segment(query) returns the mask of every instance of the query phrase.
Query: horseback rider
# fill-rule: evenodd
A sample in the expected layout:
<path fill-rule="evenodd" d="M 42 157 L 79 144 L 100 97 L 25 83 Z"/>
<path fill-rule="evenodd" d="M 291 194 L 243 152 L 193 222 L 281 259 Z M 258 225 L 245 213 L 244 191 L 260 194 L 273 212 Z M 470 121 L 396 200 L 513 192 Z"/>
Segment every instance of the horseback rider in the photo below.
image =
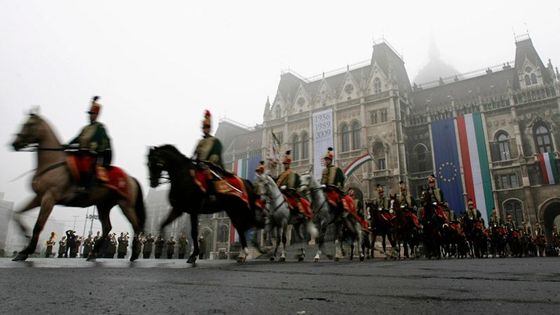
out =
<path fill-rule="evenodd" d="M 444 205 L 445 203 L 444 195 L 442 190 L 436 187 L 436 178 L 434 174 L 432 174 L 428 176 L 428 188 L 426 192 L 430 195 L 432 202 L 437 202 L 438 205 Z"/>
<path fill-rule="evenodd" d="M 352 199 L 344 193 L 343 189 L 345 181 L 345 177 L 343 171 L 332 163 L 334 158 L 333 148 L 329 147 L 327 152 L 324 157 L 325 167 L 322 173 L 321 183 L 325 188 L 325 190 L 329 204 L 330 204 L 337 209 L 343 210 L 344 209 L 348 212 L 355 212 L 355 208 Z"/>
<path fill-rule="evenodd" d="M 465 230 L 469 233 L 473 233 L 475 223 L 481 221 L 482 221 L 481 214 L 479 210 L 475 208 L 474 202 L 472 199 L 468 199 L 467 205 L 468 207 L 463 217 L 463 221 L 465 226 Z"/>
<path fill-rule="evenodd" d="M 68 146 L 77 145 L 79 150 L 76 155 L 76 159 L 80 175 L 79 185 L 87 190 L 94 184 L 97 165 L 106 168 L 110 166 L 112 158 L 112 153 L 111 142 L 104 125 L 97 120 L 102 106 L 98 102 L 100 96 L 94 96 L 91 102 L 91 106 L 88 112 L 90 123 L 82 129 L 79 135 L 69 142 Z"/>
<path fill-rule="evenodd" d="M 416 213 L 415 210 L 417 206 L 416 201 L 408 192 L 407 189 L 406 184 L 403 180 L 399 182 L 400 189 L 399 202 L 401 206 L 404 206 L 404 209 Z"/>
<path fill-rule="evenodd" d="M 329 147 L 327 152 L 325 156 L 324 155 L 325 168 L 322 173 L 321 184 L 327 186 L 327 191 L 329 188 L 333 189 L 337 189 L 341 193 L 343 192 L 343 188 L 345 180 L 345 176 L 341 169 L 333 164 L 334 155 L 333 148 Z"/>
<path fill-rule="evenodd" d="M 286 152 L 282 162 L 284 166 L 284 170 L 279 176 L 276 182 L 277 185 L 287 198 L 289 204 L 291 209 L 295 210 L 309 218 L 311 214 L 311 210 L 309 202 L 299 195 L 298 190 L 301 184 L 299 174 L 294 171 L 290 166 L 292 161 L 291 156 L 291 150 L 286 151 Z"/>
<path fill-rule="evenodd" d="M 215 183 L 216 179 L 209 168 L 214 168 L 218 167 L 220 171 L 224 170 L 222 159 L 222 145 L 219 139 L 211 135 L 211 114 L 208 109 L 204 113 L 204 117 L 202 124 L 203 138 L 199 140 L 192 158 L 202 163 L 198 164 L 199 168 L 203 170 L 206 176 L 208 184 L 208 199 L 210 204 L 214 204 L 216 201 L 216 192 Z"/>
<path fill-rule="evenodd" d="M 222 159 L 222 145 L 220 141 L 215 137 L 210 134 L 211 130 L 211 114 L 207 109 L 204 114 L 204 118 L 202 124 L 203 137 L 198 143 L 195 150 L 194 155 L 194 159 L 207 164 L 211 163 L 211 164 L 220 168 L 223 170 L 224 169 Z"/>

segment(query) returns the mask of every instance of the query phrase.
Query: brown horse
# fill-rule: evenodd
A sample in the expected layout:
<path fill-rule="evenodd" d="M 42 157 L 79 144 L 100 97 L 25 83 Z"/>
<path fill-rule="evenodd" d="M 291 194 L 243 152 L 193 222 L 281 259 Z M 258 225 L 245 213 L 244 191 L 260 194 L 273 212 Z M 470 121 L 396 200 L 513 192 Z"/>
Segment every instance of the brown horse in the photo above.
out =
<path fill-rule="evenodd" d="M 137 259 L 140 252 L 138 235 L 143 229 L 145 218 L 145 209 L 141 187 L 136 179 L 127 175 L 125 180 L 128 188 L 128 199 L 110 188 L 101 184 L 96 184 L 87 192 L 79 191 L 74 181 L 67 163 L 67 154 L 49 124 L 37 114 L 32 113 L 24 124 L 21 130 L 12 144 L 13 148 L 18 151 L 28 148 L 37 150 L 37 167 L 31 183 L 32 188 L 36 195 L 22 208 L 15 213 L 15 219 L 28 238 L 28 230 L 20 219 L 21 214 L 37 207 L 41 207 L 28 245 L 12 260 L 17 261 L 24 261 L 35 251 L 40 234 L 55 205 L 62 205 L 72 207 L 83 207 L 96 206 L 102 226 L 102 235 L 96 243 L 87 260 L 93 260 L 99 252 L 103 249 L 105 240 L 112 228 L 109 216 L 110 211 L 115 205 L 119 205 L 125 215 L 132 225 L 135 233 L 131 261 Z"/>

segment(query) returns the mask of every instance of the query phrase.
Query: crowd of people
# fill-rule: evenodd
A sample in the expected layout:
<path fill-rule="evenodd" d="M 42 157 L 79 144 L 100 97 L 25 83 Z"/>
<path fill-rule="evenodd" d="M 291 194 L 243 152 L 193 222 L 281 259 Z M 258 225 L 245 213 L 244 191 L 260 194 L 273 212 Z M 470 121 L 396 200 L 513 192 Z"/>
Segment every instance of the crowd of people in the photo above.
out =
<path fill-rule="evenodd" d="M 102 236 L 99 230 L 95 236 L 89 235 L 85 238 L 76 234 L 76 231 L 68 230 L 64 234 L 57 242 L 57 234 L 53 231 L 46 243 L 44 257 L 49 258 L 57 257 L 60 258 L 87 258 L 97 240 Z M 171 259 L 175 258 L 182 259 L 190 252 L 189 242 L 185 234 L 181 234 L 176 240 L 174 236 L 171 236 L 167 239 L 161 235 L 155 237 L 151 234 L 140 235 L 143 257 L 145 259 L 154 258 L 158 259 L 163 258 Z M 101 257 L 106 258 L 125 258 L 128 254 L 130 242 L 130 237 L 128 232 L 121 232 L 119 236 L 115 233 L 110 233 L 107 238 Z"/>

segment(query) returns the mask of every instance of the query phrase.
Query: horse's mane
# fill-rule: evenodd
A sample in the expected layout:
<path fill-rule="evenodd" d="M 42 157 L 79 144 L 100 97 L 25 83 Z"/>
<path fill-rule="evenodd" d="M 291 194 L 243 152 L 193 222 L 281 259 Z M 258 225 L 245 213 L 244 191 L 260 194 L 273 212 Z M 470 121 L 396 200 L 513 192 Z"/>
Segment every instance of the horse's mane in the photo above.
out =
<path fill-rule="evenodd" d="M 169 144 L 165 144 L 158 147 L 157 148 L 158 150 L 162 150 L 172 154 L 177 155 L 182 159 L 187 160 L 189 160 L 186 156 L 177 149 L 174 145 Z"/>

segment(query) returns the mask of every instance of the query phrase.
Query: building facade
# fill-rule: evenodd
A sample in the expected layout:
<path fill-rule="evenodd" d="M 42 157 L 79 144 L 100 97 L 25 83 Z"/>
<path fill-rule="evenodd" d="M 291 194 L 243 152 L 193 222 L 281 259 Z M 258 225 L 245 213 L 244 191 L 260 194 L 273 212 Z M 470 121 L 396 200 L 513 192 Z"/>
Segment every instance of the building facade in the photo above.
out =
<path fill-rule="evenodd" d="M 558 182 L 560 131 L 560 90 L 558 70 L 553 67 L 550 60 L 544 65 L 528 35 L 516 39 L 515 60 L 476 72 L 448 77 L 422 84 L 410 83 L 402 58 L 385 42 L 374 44 L 371 62 L 329 75 L 307 79 L 290 72 L 283 73 L 273 102 L 265 105 L 263 128 L 263 154 L 274 144 L 274 137 L 280 140 L 283 150 L 292 149 L 295 170 L 301 172 L 312 168 L 316 156 L 322 156 L 326 152 L 315 152 L 313 114 L 329 109 L 332 113 L 332 129 L 336 163 L 343 169 L 367 151 L 374 159 L 363 165 L 347 179 L 347 187 L 360 187 L 366 198 L 375 199 L 375 186 L 380 183 L 389 192 L 398 193 L 399 181 L 405 181 L 414 195 L 418 195 L 426 184 L 427 175 L 435 174 L 440 186 L 453 184 L 458 192 L 444 191 L 451 197 L 456 196 L 454 211 L 459 215 L 464 209 L 468 199 L 476 200 L 478 208 L 484 208 L 483 216 L 489 218 L 494 210 L 504 219 L 510 213 L 518 226 L 531 229 L 547 224 L 551 229 L 554 218 L 560 214 L 560 186 Z M 435 128 L 444 123 L 449 123 L 451 147 L 433 146 L 445 132 Z M 438 151 L 457 151 L 455 164 L 443 160 Z M 467 124 L 479 120 L 478 132 Z M 470 143 L 469 134 L 481 141 Z M 479 153 L 472 162 L 473 151 Z"/>

